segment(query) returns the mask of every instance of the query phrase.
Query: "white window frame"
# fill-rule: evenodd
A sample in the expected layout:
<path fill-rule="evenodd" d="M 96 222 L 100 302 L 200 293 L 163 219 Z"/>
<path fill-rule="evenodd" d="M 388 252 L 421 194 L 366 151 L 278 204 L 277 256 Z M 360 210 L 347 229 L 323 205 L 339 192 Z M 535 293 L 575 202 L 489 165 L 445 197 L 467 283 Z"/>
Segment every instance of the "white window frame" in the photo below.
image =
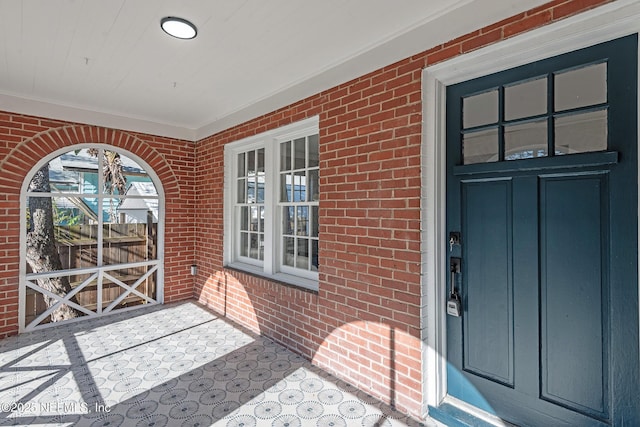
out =
<path fill-rule="evenodd" d="M 318 272 L 286 267 L 282 265 L 282 227 L 279 189 L 280 175 L 280 143 L 298 138 L 319 134 L 319 117 L 315 116 L 299 122 L 226 144 L 224 150 L 224 228 L 223 237 L 224 243 L 223 262 L 225 266 L 314 291 L 318 291 Z M 264 259 L 260 261 L 241 257 L 239 250 L 239 214 L 236 208 L 238 173 L 237 156 L 243 152 L 265 148 L 265 177 L 264 200 L 265 213 L 264 230 Z"/>

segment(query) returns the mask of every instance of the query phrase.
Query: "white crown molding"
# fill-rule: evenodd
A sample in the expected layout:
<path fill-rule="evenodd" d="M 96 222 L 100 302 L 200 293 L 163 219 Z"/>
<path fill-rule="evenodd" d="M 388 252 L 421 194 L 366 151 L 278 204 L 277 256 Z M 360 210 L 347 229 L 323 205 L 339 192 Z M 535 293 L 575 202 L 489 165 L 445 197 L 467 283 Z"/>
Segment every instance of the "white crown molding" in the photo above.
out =
<path fill-rule="evenodd" d="M 139 118 L 128 117 L 110 113 L 89 110 L 78 107 L 63 105 L 47 101 L 29 99 L 8 94 L 0 93 L 0 110 L 18 114 L 24 114 L 44 118 L 100 126 L 122 130 L 190 141 L 196 142 L 196 131 L 180 126 L 155 122 Z"/>

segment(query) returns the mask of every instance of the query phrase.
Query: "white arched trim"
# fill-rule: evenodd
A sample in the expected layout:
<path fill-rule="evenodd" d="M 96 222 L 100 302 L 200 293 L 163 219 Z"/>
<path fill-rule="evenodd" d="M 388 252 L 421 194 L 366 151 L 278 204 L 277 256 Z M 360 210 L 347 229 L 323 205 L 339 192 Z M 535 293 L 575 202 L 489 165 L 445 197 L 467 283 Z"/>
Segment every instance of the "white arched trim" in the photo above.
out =
<path fill-rule="evenodd" d="M 26 312 L 26 300 L 27 286 L 51 297 L 58 299 L 58 304 L 67 303 L 87 315 L 76 319 L 67 320 L 70 322 L 135 308 L 138 307 L 123 308 L 112 311 L 125 296 L 130 294 L 138 296 L 148 304 L 162 304 L 164 300 L 164 241 L 165 219 L 165 193 L 160 179 L 151 166 L 145 161 L 133 153 L 104 143 L 83 143 L 61 148 L 39 160 L 26 176 L 22 184 L 20 195 L 20 228 L 21 232 L 20 237 L 19 294 L 19 332 L 57 325 L 52 323 L 36 326 L 53 308 L 48 310 L 31 322 L 32 326 L 25 324 Z M 158 201 L 156 259 L 143 262 L 92 267 L 72 270 L 76 272 L 90 274 L 88 278 L 64 298 L 48 293 L 28 279 L 52 277 L 63 275 L 58 272 L 43 273 L 27 277 L 26 264 L 26 249 L 27 209 L 28 187 L 36 172 L 52 160 L 70 151 L 93 148 L 116 152 L 130 159 L 143 168 L 155 187 Z M 101 284 L 103 277 L 125 289 L 125 293 L 102 310 L 101 303 L 101 293 L 97 291 L 96 311 L 89 310 L 67 300 L 96 278 Z M 148 271 L 131 285 L 124 283 L 109 273 L 113 271 L 132 267 L 148 267 Z M 149 276 L 156 273 L 156 297 L 152 298 L 138 291 L 136 287 Z M 102 157 L 98 156 L 98 171 L 102 170 Z M 88 196 L 100 199 L 104 196 L 100 190 L 101 195 L 87 194 Z M 48 193 L 47 196 L 64 196 L 64 193 Z M 102 174 L 98 172 L 99 187 L 102 187 Z M 100 239 L 97 246 L 102 246 Z M 71 270 L 62 270 L 67 272 Z"/>

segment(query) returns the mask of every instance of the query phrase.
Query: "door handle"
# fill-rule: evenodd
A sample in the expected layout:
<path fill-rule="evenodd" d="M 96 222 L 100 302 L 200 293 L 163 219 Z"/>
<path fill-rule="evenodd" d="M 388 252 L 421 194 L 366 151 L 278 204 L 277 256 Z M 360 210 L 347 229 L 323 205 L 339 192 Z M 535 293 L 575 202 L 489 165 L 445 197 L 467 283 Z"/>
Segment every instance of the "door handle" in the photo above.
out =
<path fill-rule="evenodd" d="M 456 317 L 460 317 L 462 313 L 461 299 L 456 289 L 457 278 L 461 271 L 461 258 L 455 257 L 450 257 L 450 290 L 449 297 L 447 301 L 447 314 Z"/>

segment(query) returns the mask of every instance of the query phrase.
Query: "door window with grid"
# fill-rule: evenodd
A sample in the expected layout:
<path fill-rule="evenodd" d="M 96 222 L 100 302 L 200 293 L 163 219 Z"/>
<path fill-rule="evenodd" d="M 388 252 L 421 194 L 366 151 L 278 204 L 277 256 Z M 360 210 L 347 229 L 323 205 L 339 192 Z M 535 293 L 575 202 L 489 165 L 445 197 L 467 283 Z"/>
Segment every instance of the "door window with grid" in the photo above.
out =
<path fill-rule="evenodd" d="M 498 86 L 482 92 L 465 96 L 462 101 L 462 141 L 463 163 L 467 164 L 514 160 L 570 154 L 603 151 L 607 149 L 608 98 L 607 89 L 607 62 L 599 62 L 556 71 L 528 79 Z"/>

